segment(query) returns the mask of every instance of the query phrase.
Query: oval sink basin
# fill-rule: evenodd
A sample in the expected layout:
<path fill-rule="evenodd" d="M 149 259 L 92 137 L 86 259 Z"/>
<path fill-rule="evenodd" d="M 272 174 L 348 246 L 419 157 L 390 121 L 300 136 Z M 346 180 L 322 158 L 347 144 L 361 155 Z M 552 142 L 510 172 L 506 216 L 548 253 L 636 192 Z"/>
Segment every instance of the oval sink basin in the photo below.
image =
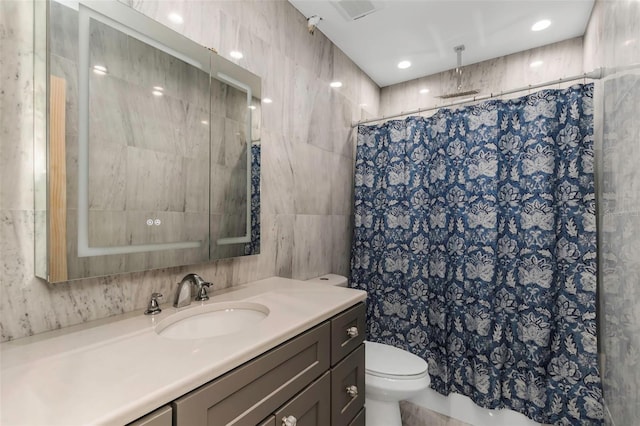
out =
<path fill-rule="evenodd" d="M 265 306 L 260 304 L 247 302 L 226 302 L 206 305 L 186 309 L 171 316 L 161 321 L 155 328 L 156 333 L 163 337 L 181 340 L 208 338 L 236 333 L 254 325 L 265 319 L 269 313 L 269 309 Z"/>

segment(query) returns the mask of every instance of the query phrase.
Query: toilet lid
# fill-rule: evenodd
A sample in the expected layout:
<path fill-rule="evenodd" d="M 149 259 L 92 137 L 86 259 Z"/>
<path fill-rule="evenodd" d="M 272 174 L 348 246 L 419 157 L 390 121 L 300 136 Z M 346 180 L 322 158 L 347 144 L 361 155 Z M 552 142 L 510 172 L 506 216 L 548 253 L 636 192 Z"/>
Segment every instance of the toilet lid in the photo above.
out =
<path fill-rule="evenodd" d="M 423 376 L 427 374 L 428 364 L 421 358 L 404 350 L 389 345 L 366 341 L 365 344 L 365 368 L 367 373 L 378 376 L 387 377 L 391 376 L 395 378 L 414 378 L 417 376 Z"/>

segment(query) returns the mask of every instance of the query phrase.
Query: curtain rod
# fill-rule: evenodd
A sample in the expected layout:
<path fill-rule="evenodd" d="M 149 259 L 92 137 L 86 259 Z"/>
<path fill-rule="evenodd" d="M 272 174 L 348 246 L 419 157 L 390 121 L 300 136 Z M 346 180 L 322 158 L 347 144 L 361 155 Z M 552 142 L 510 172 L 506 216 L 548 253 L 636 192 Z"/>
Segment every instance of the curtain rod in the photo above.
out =
<path fill-rule="evenodd" d="M 591 72 L 536 84 L 491 94 L 479 96 L 432 107 L 424 108 L 420 108 L 408 111 L 381 117 L 353 122 L 351 127 L 354 128 L 360 125 L 409 115 L 429 111 L 437 110 L 443 108 L 460 105 L 473 102 L 485 100 L 501 96 L 538 88 L 587 78 L 596 80 L 603 78 L 603 68 L 596 68 Z"/>

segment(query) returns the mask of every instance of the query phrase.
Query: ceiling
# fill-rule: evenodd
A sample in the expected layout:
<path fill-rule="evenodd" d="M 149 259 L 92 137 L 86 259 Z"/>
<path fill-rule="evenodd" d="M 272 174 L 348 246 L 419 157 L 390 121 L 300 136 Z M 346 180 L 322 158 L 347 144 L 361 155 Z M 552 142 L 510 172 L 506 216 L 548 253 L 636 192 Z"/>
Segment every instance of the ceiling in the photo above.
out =
<path fill-rule="evenodd" d="M 306 17 L 317 15 L 322 18 L 317 27 L 381 87 L 390 85 L 455 68 L 457 59 L 453 48 L 458 45 L 466 45 L 462 56 L 464 65 L 475 63 L 583 35 L 595 0 L 340 0 L 288 0 Z M 531 25 L 542 19 L 551 20 L 551 26 L 545 30 L 536 32 L 531 31 Z M 406 69 L 398 69 L 397 64 L 403 60 L 409 60 L 413 65 Z M 373 9 L 373 11 L 357 19 L 352 18 Z"/>

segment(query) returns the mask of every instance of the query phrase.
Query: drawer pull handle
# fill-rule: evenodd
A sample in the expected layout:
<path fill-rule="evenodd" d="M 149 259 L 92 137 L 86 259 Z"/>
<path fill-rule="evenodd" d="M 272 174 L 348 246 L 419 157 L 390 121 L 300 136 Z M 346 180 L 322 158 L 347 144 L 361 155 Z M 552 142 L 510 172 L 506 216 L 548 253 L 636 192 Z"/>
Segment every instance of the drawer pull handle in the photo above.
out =
<path fill-rule="evenodd" d="M 297 422 L 297 418 L 291 415 L 292 416 L 283 417 L 282 422 L 282 426 L 296 426 Z"/>
<path fill-rule="evenodd" d="M 358 328 L 354 326 L 355 327 L 349 327 L 347 330 L 347 334 L 349 338 L 353 338 L 358 336 L 359 334 Z"/>
<path fill-rule="evenodd" d="M 346 392 L 348 395 L 348 396 L 352 398 L 352 399 L 357 397 L 358 395 L 358 390 L 357 386 L 353 385 L 346 387 Z"/>

